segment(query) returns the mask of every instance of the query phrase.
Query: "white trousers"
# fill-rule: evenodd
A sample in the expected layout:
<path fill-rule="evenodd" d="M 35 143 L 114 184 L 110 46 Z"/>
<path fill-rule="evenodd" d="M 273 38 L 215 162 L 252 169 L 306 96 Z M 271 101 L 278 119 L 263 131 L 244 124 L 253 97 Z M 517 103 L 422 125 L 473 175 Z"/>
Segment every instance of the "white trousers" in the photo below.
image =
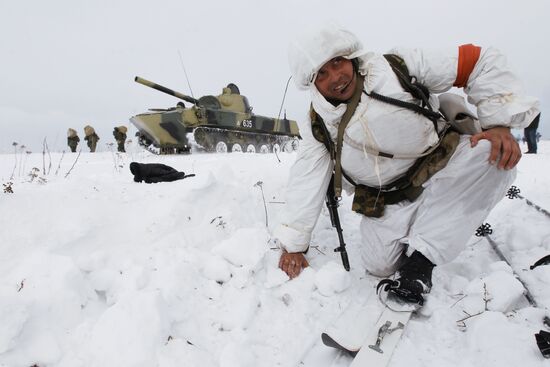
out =
<path fill-rule="evenodd" d="M 403 259 L 404 251 L 409 255 L 416 249 L 437 265 L 452 261 L 465 247 L 469 239 L 486 218 L 494 206 L 500 201 L 515 178 L 515 169 L 511 170 L 498 169 L 495 165 L 489 164 L 491 145 L 489 141 L 481 140 L 475 148 L 470 147 L 469 135 L 461 135 L 461 140 L 455 152 L 444 169 L 440 171 L 424 184 L 425 190 L 415 202 L 407 202 L 386 206 L 384 216 L 380 218 L 363 217 L 360 226 L 363 245 L 361 249 L 361 258 L 367 271 L 378 276 L 388 276 L 395 272 Z"/>

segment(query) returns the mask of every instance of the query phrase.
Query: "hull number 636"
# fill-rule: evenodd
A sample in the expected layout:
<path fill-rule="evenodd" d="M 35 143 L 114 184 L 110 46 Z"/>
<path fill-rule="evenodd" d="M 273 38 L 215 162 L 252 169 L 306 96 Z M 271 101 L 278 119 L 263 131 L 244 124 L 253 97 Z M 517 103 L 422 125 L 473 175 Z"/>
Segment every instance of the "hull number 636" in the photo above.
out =
<path fill-rule="evenodd" d="M 242 121 L 242 126 L 246 128 L 252 128 L 253 126 L 252 120 L 246 119 Z"/>

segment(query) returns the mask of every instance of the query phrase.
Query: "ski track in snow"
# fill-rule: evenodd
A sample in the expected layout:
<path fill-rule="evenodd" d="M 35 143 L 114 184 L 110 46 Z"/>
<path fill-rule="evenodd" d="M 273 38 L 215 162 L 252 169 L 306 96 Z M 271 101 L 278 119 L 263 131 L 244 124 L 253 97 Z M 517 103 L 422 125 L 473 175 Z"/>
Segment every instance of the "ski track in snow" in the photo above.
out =
<path fill-rule="evenodd" d="M 338 253 L 332 252 L 338 241 L 325 208 L 317 224 L 308 256 L 311 266 L 292 282 L 277 267 L 278 253 L 270 239 L 270 231 L 279 221 L 289 168 L 296 155 L 287 153 L 259 155 L 237 153 L 222 155 L 155 156 L 134 146 L 128 153 L 82 153 L 72 172 L 64 178 L 77 155 L 65 153 L 58 174 L 54 175 L 62 153 L 52 153 L 52 170 L 44 176 L 42 154 L 0 154 L 0 183 L 12 182 L 13 193 L 0 192 L 0 361 L 2 367 L 158 366 L 245 367 L 281 366 L 338 367 L 348 366 L 352 358 L 323 346 L 319 335 L 354 297 L 363 297 L 379 280 L 362 272 L 357 248 L 361 242 L 356 228 L 361 217 L 350 210 L 351 197 L 344 197 L 340 212 L 352 269 L 350 273 L 343 271 Z M 540 308 L 529 307 L 509 265 L 500 261 L 485 239 L 472 236 L 467 248 L 454 262 L 435 268 L 434 286 L 425 306 L 410 322 L 390 364 L 395 367 L 436 366 L 548 366 L 536 347 L 534 334 L 544 328 L 542 320 L 550 303 L 550 265 L 529 270 L 529 265 L 550 252 L 550 220 L 520 199 L 503 199 L 486 220 L 494 230 L 492 236 L 534 296 Z M 517 185 L 522 195 L 545 209 L 550 209 L 550 143 L 545 141 L 539 144 L 540 154 L 525 156 L 518 167 Z M 130 161 L 162 163 L 197 176 L 170 183 L 135 184 L 128 168 Z M 39 168 L 39 175 L 31 180 L 31 167 Z M 268 206 L 266 219 L 262 192 Z"/>

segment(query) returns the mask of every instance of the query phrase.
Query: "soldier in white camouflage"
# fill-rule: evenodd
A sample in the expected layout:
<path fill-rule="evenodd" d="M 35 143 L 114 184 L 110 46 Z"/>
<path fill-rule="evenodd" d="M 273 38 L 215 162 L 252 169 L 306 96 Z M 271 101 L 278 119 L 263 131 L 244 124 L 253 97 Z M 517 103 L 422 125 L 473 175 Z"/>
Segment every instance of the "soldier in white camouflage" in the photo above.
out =
<path fill-rule="evenodd" d="M 127 127 L 123 126 L 117 126 L 119 127 L 115 127 L 113 131 L 113 135 L 117 143 L 118 148 L 118 152 L 125 152 L 125 144 L 127 136 Z"/>
<path fill-rule="evenodd" d="M 422 305 L 432 285 L 432 271 L 435 265 L 447 264 L 459 255 L 476 229 L 500 200 L 515 177 L 515 167 L 521 157 L 521 151 L 510 130 L 527 127 L 540 111 L 538 99 L 525 95 L 519 80 L 506 64 L 505 58 L 497 49 L 466 44 L 446 51 L 395 48 L 384 56 L 365 49 L 354 34 L 339 26 L 325 25 L 317 31 L 294 37 L 289 49 L 289 58 L 293 80 L 298 88 L 309 92 L 311 98 L 310 113 L 301 123 L 300 132 L 302 139 L 296 159 L 290 171 L 285 209 L 273 234 L 282 250 L 279 265 L 291 278 L 297 276 L 308 263 L 304 254 L 308 248 L 329 187 L 332 184 L 334 200 L 341 199 L 342 188 L 355 193 L 353 208 L 362 215 L 360 224 L 355 229 L 361 236 L 360 253 L 363 267 L 372 275 L 387 278 L 379 283 L 379 289 L 405 302 Z M 453 131 L 438 112 L 444 101 L 437 96 L 454 87 L 461 88 L 477 111 L 478 131 L 468 132 Z M 461 121 L 472 112 L 466 110 L 451 116 Z M 314 127 L 318 123 L 325 139 L 317 140 Z"/>
<path fill-rule="evenodd" d="M 67 143 L 71 150 L 71 152 L 76 152 L 76 149 L 80 139 L 77 134 L 77 131 L 71 128 L 69 128 L 67 134 Z"/>
<path fill-rule="evenodd" d="M 85 136 L 84 140 L 86 140 L 91 153 L 96 151 L 97 143 L 99 139 L 99 137 L 96 133 L 94 129 L 94 128 L 87 124 L 84 128 Z"/>

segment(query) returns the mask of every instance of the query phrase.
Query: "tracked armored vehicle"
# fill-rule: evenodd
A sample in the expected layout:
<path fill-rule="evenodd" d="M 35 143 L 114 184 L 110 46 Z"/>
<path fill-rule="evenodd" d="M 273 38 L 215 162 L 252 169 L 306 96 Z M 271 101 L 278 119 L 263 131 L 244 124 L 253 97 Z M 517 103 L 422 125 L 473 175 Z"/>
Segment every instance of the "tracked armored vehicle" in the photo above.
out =
<path fill-rule="evenodd" d="M 139 83 L 176 97 L 193 105 L 188 107 L 181 101 L 173 108 L 163 109 L 151 109 L 145 113 L 139 114 L 130 118 L 131 123 L 137 127 L 140 144 L 151 150 L 153 146 L 159 154 L 188 153 L 194 144 L 201 150 L 221 153 L 239 151 L 266 153 L 280 150 L 289 151 L 295 150 L 300 139 L 296 122 L 285 117 L 281 119 L 262 116 L 253 113 L 246 97 L 240 94 L 238 87 L 232 83 L 223 89 L 222 94 L 217 96 L 209 95 L 196 99 L 136 76 L 135 81 Z"/>

